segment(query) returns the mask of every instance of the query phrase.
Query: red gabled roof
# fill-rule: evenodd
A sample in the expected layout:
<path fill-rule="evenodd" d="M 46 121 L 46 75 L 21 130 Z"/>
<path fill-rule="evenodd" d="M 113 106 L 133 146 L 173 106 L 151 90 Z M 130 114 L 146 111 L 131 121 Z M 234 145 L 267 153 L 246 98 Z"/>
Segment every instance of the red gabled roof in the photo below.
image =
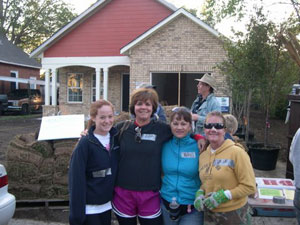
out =
<path fill-rule="evenodd" d="M 62 37 L 44 52 L 44 57 L 77 57 L 100 56 L 120 56 L 120 49 L 126 44 L 131 41 L 174 12 L 157 0 L 111 0 L 108 4 L 101 8 L 95 13 L 74 29 Z"/>

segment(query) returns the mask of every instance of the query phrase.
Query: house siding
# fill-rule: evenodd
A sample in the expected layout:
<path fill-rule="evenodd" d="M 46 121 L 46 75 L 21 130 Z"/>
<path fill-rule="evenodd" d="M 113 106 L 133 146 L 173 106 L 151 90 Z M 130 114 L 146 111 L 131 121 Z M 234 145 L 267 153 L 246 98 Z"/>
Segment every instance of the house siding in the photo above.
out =
<path fill-rule="evenodd" d="M 85 21 L 72 31 L 57 42 L 50 48 L 44 52 L 44 57 L 71 57 L 94 56 L 120 56 L 120 48 L 121 48 L 166 17 L 170 15 L 173 12 L 155 0 L 113 0 Z"/>
<path fill-rule="evenodd" d="M 41 79 L 40 78 L 40 70 L 38 69 L 31 68 L 19 66 L 12 65 L 8 64 L 0 63 L 0 76 L 3 76 L 10 77 L 11 70 L 12 71 L 18 71 L 19 78 L 23 78 L 28 79 L 31 77 L 36 77 L 37 80 Z M 6 94 L 10 92 L 10 82 L 6 81 L 1 81 L 0 79 L 0 94 Z M 19 89 L 22 88 L 27 88 L 27 84 L 21 83 L 19 83 Z M 39 85 L 37 85 L 37 88 L 39 88 Z"/>
<path fill-rule="evenodd" d="M 146 40 L 142 42 L 137 46 L 131 49 L 130 58 L 130 86 L 131 92 L 139 82 L 150 82 L 150 73 L 153 72 L 200 72 L 198 73 L 208 72 L 212 73 L 217 82 L 218 88 L 215 95 L 224 96 L 230 96 L 229 89 L 224 76 L 214 67 L 219 63 L 223 61 L 226 57 L 221 40 L 186 17 L 182 15 L 177 18 L 154 34 Z"/>

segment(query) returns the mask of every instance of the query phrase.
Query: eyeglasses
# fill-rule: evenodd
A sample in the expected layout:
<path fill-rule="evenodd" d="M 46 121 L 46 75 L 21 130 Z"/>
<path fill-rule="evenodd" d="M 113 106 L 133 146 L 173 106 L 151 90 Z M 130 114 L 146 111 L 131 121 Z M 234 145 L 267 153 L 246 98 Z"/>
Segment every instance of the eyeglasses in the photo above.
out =
<path fill-rule="evenodd" d="M 206 124 L 205 122 L 204 127 L 206 129 L 212 129 L 213 127 L 218 130 L 220 129 L 224 129 L 225 127 L 225 125 L 220 123 L 210 123 Z"/>
<path fill-rule="evenodd" d="M 142 141 L 141 136 L 142 138 L 141 131 L 141 127 L 136 127 L 135 129 L 136 135 L 135 136 L 135 140 L 137 143 L 141 143 L 141 139 Z"/>
<path fill-rule="evenodd" d="M 185 107 L 174 107 L 172 110 L 172 112 L 177 112 L 182 111 L 189 112 L 190 114 L 190 109 L 189 109 Z"/>

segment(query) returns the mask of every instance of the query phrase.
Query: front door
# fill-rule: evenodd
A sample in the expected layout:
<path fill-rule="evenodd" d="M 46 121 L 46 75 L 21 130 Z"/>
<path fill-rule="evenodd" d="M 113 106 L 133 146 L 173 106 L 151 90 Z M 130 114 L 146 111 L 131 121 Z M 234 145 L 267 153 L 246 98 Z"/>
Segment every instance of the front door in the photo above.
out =
<path fill-rule="evenodd" d="M 128 112 L 129 110 L 129 75 L 128 73 L 124 73 L 122 76 L 122 111 L 124 111 Z"/>

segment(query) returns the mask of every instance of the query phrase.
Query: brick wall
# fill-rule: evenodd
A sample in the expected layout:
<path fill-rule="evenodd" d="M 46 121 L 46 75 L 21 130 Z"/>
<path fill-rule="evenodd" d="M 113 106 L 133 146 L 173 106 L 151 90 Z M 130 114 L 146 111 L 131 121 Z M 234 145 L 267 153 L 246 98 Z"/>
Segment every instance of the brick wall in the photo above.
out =
<path fill-rule="evenodd" d="M 31 77 L 37 77 L 37 80 L 40 79 L 40 69 L 37 69 L 26 67 L 17 66 L 8 64 L 0 63 L 0 76 L 5 76 L 10 77 L 11 75 L 10 76 L 11 71 L 18 71 L 19 78 L 24 78 L 28 79 Z M 6 81 L 0 81 L 0 94 L 2 94 L 10 92 L 10 82 Z M 19 88 L 27 88 L 27 84 L 19 83 Z M 38 90 L 39 89 L 39 85 L 37 85 Z"/>
<path fill-rule="evenodd" d="M 131 49 L 130 58 L 130 89 L 133 90 L 138 82 L 150 82 L 150 72 L 197 72 L 201 73 L 206 72 L 210 72 L 216 79 L 218 87 L 216 94 L 220 96 L 230 94 L 224 76 L 215 68 L 216 64 L 222 62 L 225 58 L 225 52 L 222 46 L 222 41 L 189 19 L 184 16 L 180 16 L 139 45 Z"/>

